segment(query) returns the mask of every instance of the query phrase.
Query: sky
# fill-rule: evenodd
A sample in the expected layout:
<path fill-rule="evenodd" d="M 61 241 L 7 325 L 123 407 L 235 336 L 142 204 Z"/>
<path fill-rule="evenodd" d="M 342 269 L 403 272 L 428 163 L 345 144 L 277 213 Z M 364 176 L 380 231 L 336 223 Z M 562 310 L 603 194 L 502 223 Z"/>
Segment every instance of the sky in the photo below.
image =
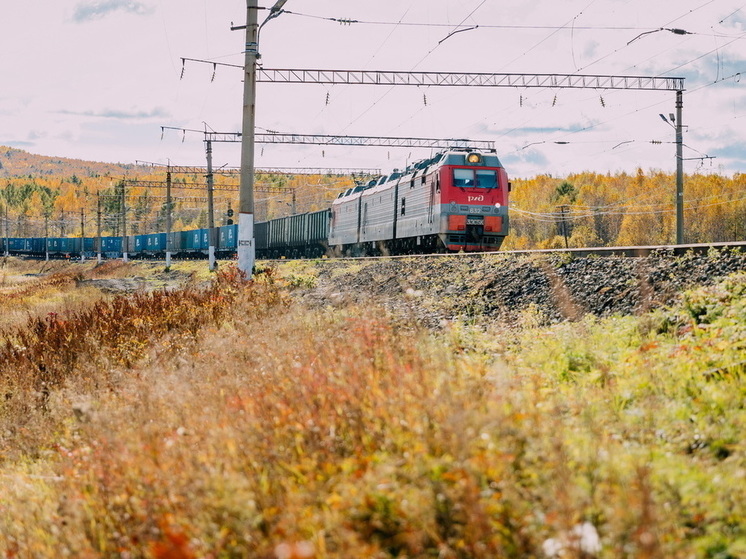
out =
<path fill-rule="evenodd" d="M 588 74 L 684 77 L 684 172 L 732 174 L 746 171 L 746 0 L 287 0 L 284 12 L 262 27 L 259 48 L 263 68 L 293 68 L 542 74 Z M 0 144 L 38 154 L 117 163 L 152 162 L 179 165 L 205 165 L 204 131 L 241 132 L 244 75 L 240 68 L 186 61 L 191 58 L 231 65 L 243 65 L 244 32 L 229 29 L 246 21 L 246 3 L 239 0 L 61 0 L 14 3 L 0 21 Z M 258 83 L 256 121 L 258 132 L 435 138 L 463 138 L 492 141 L 510 176 L 527 178 L 541 173 L 559 177 L 586 170 L 602 173 L 633 172 L 639 167 L 670 172 L 676 169 L 675 131 L 662 117 L 675 112 L 675 93 L 584 89 L 424 87 Z M 384 172 L 432 154 L 422 148 L 256 144 L 257 167 L 379 168 Z M 239 166 L 240 143 L 213 143 L 214 166 Z M 183 133 L 162 126 L 198 130 Z M 271 7 L 275 0 L 259 1 L 260 6 Z"/>

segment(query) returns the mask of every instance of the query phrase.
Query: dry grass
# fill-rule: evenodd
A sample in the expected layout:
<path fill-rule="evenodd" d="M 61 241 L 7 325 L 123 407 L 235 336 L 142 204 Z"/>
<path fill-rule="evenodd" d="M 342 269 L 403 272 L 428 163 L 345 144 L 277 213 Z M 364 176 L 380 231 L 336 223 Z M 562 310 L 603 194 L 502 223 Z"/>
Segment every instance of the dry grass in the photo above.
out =
<path fill-rule="evenodd" d="M 59 260 L 44 261 L 15 258 L 1 258 L 0 263 L 0 307 L 3 311 L 0 315 L 0 330 L 21 326 L 30 318 L 40 318 L 52 313 L 68 316 L 84 309 L 95 301 L 111 299 L 111 292 L 117 289 L 102 291 L 102 285 L 96 284 L 95 280 L 110 281 L 115 288 L 118 280 L 138 280 L 139 283 L 125 284 L 122 290 L 139 288 L 146 291 L 196 284 L 208 281 L 215 276 L 209 271 L 206 261 L 176 261 L 167 273 L 162 262 L 140 261 L 125 263 L 120 260 L 108 260 L 99 265 L 92 259 L 82 263 Z"/>
<path fill-rule="evenodd" d="M 267 271 L 248 284 L 226 268 L 209 289 L 190 288 L 169 294 L 139 294 L 100 303 L 86 313 L 45 318 L 13 332 L 0 362 L 3 400 L 0 416 L 0 553 L 14 557 L 420 557 L 537 557 L 561 548 L 564 557 L 739 557 L 745 549 L 744 519 L 743 374 L 704 350 L 743 332 L 746 315 L 738 281 L 714 294 L 693 294 L 679 311 L 642 320 L 587 321 L 546 330 L 531 330 L 495 355 L 495 339 L 506 332 L 480 330 L 455 323 L 438 335 L 409 326 L 376 308 L 309 309 L 287 297 L 287 283 Z M 579 525 L 601 536 L 599 545 L 579 538 Z M 743 356 L 744 347 L 729 350 L 728 362 Z"/>

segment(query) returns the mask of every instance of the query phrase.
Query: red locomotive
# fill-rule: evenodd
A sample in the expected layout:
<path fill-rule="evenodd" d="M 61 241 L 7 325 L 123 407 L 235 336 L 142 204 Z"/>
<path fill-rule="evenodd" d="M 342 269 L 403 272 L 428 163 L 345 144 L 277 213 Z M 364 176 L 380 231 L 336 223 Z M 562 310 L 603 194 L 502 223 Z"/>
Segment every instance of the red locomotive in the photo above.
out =
<path fill-rule="evenodd" d="M 508 200 L 510 185 L 507 175 L 495 152 L 452 149 L 414 164 L 402 172 L 396 172 L 340 193 L 332 205 L 328 244 L 336 253 L 351 254 L 393 254 L 456 251 L 497 251 L 508 232 Z"/>

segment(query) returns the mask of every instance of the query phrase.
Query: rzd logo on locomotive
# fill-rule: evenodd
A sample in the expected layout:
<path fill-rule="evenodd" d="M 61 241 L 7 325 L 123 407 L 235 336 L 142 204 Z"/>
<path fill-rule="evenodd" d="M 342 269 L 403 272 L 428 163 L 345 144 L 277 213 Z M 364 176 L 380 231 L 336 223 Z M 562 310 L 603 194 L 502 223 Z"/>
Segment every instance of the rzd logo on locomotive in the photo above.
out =
<path fill-rule="evenodd" d="M 483 202 L 484 200 L 484 195 L 481 195 L 477 196 L 468 196 L 468 202 Z"/>

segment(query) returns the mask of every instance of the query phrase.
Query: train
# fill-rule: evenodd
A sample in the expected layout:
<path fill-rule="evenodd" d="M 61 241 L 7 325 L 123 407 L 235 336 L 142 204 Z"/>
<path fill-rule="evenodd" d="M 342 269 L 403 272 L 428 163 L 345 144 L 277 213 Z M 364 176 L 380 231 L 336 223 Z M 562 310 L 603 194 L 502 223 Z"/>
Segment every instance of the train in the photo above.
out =
<path fill-rule="evenodd" d="M 257 259 L 296 258 L 316 258 L 326 256 L 392 255 L 445 252 L 478 252 L 498 250 L 509 231 L 509 197 L 511 182 L 495 151 L 452 148 L 412 164 L 405 168 L 351 187 L 338 194 L 329 208 L 255 223 L 254 234 Z M 175 258 L 199 258 L 207 256 L 210 246 L 214 246 L 217 258 L 234 258 L 236 253 L 238 231 L 236 223 L 215 228 L 121 236 L 44 238 L 0 238 L 0 250 L 5 254 L 58 258 L 94 257 L 99 253 L 105 258 L 118 258 L 126 254 L 133 258 L 162 258 L 168 250 Z"/>

